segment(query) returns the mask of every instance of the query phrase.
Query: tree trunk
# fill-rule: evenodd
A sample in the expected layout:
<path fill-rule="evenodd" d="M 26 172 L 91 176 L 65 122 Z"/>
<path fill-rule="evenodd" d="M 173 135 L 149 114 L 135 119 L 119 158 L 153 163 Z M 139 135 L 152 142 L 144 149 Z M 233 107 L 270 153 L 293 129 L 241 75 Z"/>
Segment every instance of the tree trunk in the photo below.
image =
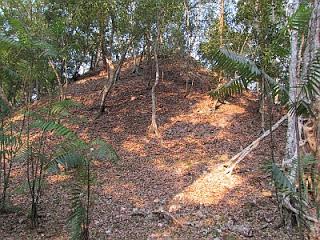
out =
<path fill-rule="evenodd" d="M 301 85 L 306 83 L 302 81 L 307 78 L 310 68 L 310 64 L 315 59 L 317 51 L 320 51 L 320 4 L 319 0 L 314 0 L 312 8 L 312 15 L 310 19 L 308 35 L 305 40 L 302 36 L 300 49 L 299 46 L 299 36 L 297 31 L 291 30 L 291 54 L 289 70 L 289 100 L 294 107 L 302 99 L 307 102 L 311 102 L 311 106 L 314 116 L 309 116 L 309 119 L 300 122 L 301 116 L 297 116 L 297 113 L 289 115 L 288 122 L 287 136 L 286 155 L 283 163 L 289 171 L 288 178 L 292 185 L 297 187 L 299 193 L 303 191 L 304 177 L 300 173 L 308 174 L 303 171 L 305 167 L 302 160 L 305 157 L 299 155 L 314 155 L 316 163 L 311 166 L 311 172 L 314 172 L 316 176 L 315 181 L 311 185 L 310 191 L 315 193 L 315 202 L 312 202 L 319 210 L 320 204 L 320 198 L 318 194 L 320 190 L 319 170 L 320 170 L 320 121 L 320 96 L 312 96 L 316 99 L 311 99 L 301 91 Z M 289 196 L 283 198 L 285 205 L 289 205 L 288 209 L 307 220 L 315 219 L 300 212 L 306 209 L 298 210 L 289 202 L 292 200 Z M 290 16 L 295 12 L 299 4 L 299 0 L 292 0 L 289 6 Z M 312 235 L 319 236 L 320 232 L 319 226 L 315 225 L 311 225 Z M 306 145 L 308 143 L 308 148 L 304 148 L 300 151 L 301 147 Z M 305 200 L 311 205 L 312 200 Z M 303 58 L 301 54 L 304 48 Z M 305 41 L 306 46 L 302 46 Z M 303 197 L 298 201 L 303 201 Z M 316 218 L 314 222 L 319 222 Z"/>
<path fill-rule="evenodd" d="M 106 98 L 110 91 L 113 85 L 114 81 L 115 71 L 115 67 L 112 61 L 113 60 L 108 60 L 108 77 L 106 81 L 105 82 L 103 89 L 101 101 L 100 106 L 100 113 L 103 113 L 105 110 L 105 102 Z"/>
<path fill-rule="evenodd" d="M 130 43 L 129 43 L 122 54 L 121 58 L 116 67 L 112 60 L 113 59 L 106 59 L 106 64 L 108 67 L 108 77 L 106 81 L 105 82 L 103 89 L 102 96 L 100 104 L 100 113 L 103 113 L 105 110 L 105 104 L 106 98 L 108 95 L 112 87 L 118 78 L 119 78 L 122 65 L 123 65 Z"/>
<path fill-rule="evenodd" d="M 157 16 L 157 35 L 155 40 L 154 51 L 154 55 L 156 71 L 155 80 L 154 84 L 151 90 L 152 100 L 152 114 L 150 130 L 155 133 L 155 134 L 159 139 L 160 135 L 158 129 L 156 118 L 156 105 L 157 101 L 156 96 L 155 90 L 156 92 L 156 88 L 159 82 L 159 67 L 158 56 L 160 33 L 160 25 L 159 16 Z"/>
<path fill-rule="evenodd" d="M 290 38 L 291 46 L 291 51 L 289 71 L 289 100 L 291 104 L 296 102 L 297 98 L 297 87 L 298 81 L 297 77 L 298 61 L 298 41 L 299 37 L 298 35 L 298 31 L 294 30 L 291 30 Z M 286 148 L 286 153 L 285 157 L 283 161 L 283 166 L 287 166 L 289 169 L 292 168 L 293 159 L 297 159 L 298 150 L 297 147 L 297 137 L 296 139 L 298 129 L 296 129 L 295 116 L 291 114 L 288 117 L 287 139 Z M 297 9 L 299 5 L 299 0 L 292 0 L 291 4 L 288 5 L 288 15 L 291 16 Z"/>
<path fill-rule="evenodd" d="M 49 64 L 53 71 L 55 73 L 59 88 L 60 94 L 60 100 L 64 100 L 65 96 L 64 92 L 64 88 L 61 77 L 58 72 L 52 60 L 49 60 Z"/>
<path fill-rule="evenodd" d="M 314 0 L 313 12 L 311 18 L 311 22 L 309 28 L 309 33 L 308 37 L 309 41 L 309 46 L 306 50 L 306 55 L 305 59 L 307 59 L 310 61 L 304 60 L 310 64 L 317 57 L 316 53 L 320 54 L 319 53 L 320 49 L 320 0 Z M 314 154 L 316 161 L 314 168 L 314 172 L 316 173 L 315 186 L 315 190 L 316 194 L 315 195 L 316 199 L 315 199 L 318 209 L 320 209 L 320 150 L 320 97 L 318 94 L 316 98 L 312 103 L 312 110 L 315 116 L 314 120 L 315 123 L 313 127 L 313 131 L 315 135 L 315 139 L 316 143 L 315 144 L 316 148 Z M 315 232 L 320 235 L 320 227 Z M 307 73 L 307 69 L 303 71 Z"/>
<path fill-rule="evenodd" d="M 152 131 L 157 135 L 155 136 L 159 137 L 159 133 L 156 118 L 156 101 L 157 101 L 156 97 L 156 93 L 155 93 L 157 85 L 158 85 L 159 81 L 159 66 L 157 52 L 157 48 L 155 48 L 154 53 L 156 69 L 156 75 L 154 84 L 151 91 L 152 99 L 152 116 L 151 127 L 151 131 Z"/>
<path fill-rule="evenodd" d="M 220 43 L 220 47 L 223 47 L 224 43 L 224 34 L 223 36 L 224 30 L 224 0 L 220 0 L 220 8 L 219 25 L 219 29 Z"/>

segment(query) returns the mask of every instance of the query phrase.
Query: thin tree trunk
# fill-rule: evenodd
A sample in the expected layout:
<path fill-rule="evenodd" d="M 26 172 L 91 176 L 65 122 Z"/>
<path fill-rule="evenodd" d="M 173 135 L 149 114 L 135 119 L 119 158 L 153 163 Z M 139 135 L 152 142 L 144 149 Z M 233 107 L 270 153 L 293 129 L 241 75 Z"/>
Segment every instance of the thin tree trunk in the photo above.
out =
<path fill-rule="evenodd" d="M 129 43 L 123 53 L 119 62 L 116 67 L 115 65 L 112 60 L 113 59 L 105 59 L 107 60 L 108 72 L 109 77 L 108 78 L 104 85 L 103 89 L 102 96 L 100 104 L 100 113 L 103 113 L 105 110 L 105 102 L 108 95 L 112 87 L 120 75 L 121 68 L 124 62 L 130 43 Z"/>
<path fill-rule="evenodd" d="M 266 131 L 254 141 L 244 149 L 233 157 L 232 158 L 227 165 L 227 168 L 226 173 L 228 174 L 232 174 L 232 172 L 235 166 L 241 162 L 248 154 L 258 147 L 259 143 L 265 138 L 272 132 L 276 130 L 288 117 L 289 114 L 282 117 L 282 118 L 271 127 L 271 132 L 270 129 Z"/>
<path fill-rule="evenodd" d="M 65 96 L 64 92 L 64 88 L 61 77 L 58 72 L 52 60 L 49 60 L 49 64 L 53 71 L 55 73 L 59 88 L 60 94 L 60 100 L 64 100 Z"/>
<path fill-rule="evenodd" d="M 221 49 L 224 45 L 224 34 L 223 36 L 224 30 L 224 0 L 220 0 L 220 7 L 219 24 L 219 30 L 218 28 L 219 34 L 219 45 Z M 223 77 L 223 72 L 224 71 L 220 70 L 218 76 L 218 83 L 216 89 L 217 89 L 221 86 Z M 219 98 L 217 98 L 213 100 L 213 104 L 212 109 L 214 112 L 218 107 Z"/>
<path fill-rule="evenodd" d="M 223 36 L 224 30 L 224 0 L 220 0 L 220 8 L 219 25 L 219 31 L 220 47 L 223 47 L 224 43 L 224 34 Z"/>
<path fill-rule="evenodd" d="M 156 118 L 156 101 L 157 101 L 156 97 L 156 93 L 155 93 L 157 85 L 158 85 L 159 81 L 159 65 L 158 60 L 157 51 L 155 48 L 154 53 L 156 69 L 156 75 L 154 84 L 151 91 L 152 99 L 152 114 L 151 129 L 156 135 L 158 138 L 160 134 L 159 133 Z"/>
<path fill-rule="evenodd" d="M 113 60 L 108 60 L 108 76 L 107 80 L 104 85 L 102 95 L 100 106 L 100 113 L 103 113 L 105 110 L 105 102 L 106 98 L 110 91 L 113 85 L 114 81 L 115 71 L 115 67 L 112 61 Z"/>
<path fill-rule="evenodd" d="M 153 86 L 151 90 L 152 100 L 152 110 L 151 127 L 151 131 L 155 133 L 155 135 L 159 138 L 160 136 L 160 132 L 159 134 L 156 118 L 157 118 L 156 113 L 156 106 L 157 102 L 156 95 L 155 90 L 156 92 L 156 88 L 159 82 L 159 67 L 158 56 L 160 33 L 160 25 L 159 16 L 157 16 L 157 36 L 155 40 L 154 52 L 155 64 L 156 70 L 155 81 Z"/>
<path fill-rule="evenodd" d="M 138 65 L 140 69 L 141 67 L 141 65 L 143 61 L 145 54 L 146 44 L 144 44 L 143 47 L 142 51 L 140 55 L 139 61 Z"/>

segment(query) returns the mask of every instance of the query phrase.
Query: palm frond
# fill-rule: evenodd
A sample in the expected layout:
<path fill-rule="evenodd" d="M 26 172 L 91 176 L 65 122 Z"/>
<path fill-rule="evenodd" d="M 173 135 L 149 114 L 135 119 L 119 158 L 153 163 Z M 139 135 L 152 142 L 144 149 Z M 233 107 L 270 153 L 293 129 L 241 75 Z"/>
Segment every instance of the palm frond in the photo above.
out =
<path fill-rule="evenodd" d="M 72 189 L 71 197 L 72 211 L 70 216 L 68 220 L 68 222 L 71 228 L 71 240 L 77 240 L 82 239 L 83 231 L 83 227 L 85 223 L 86 219 L 86 209 L 82 203 L 83 193 L 82 187 L 78 185 L 74 185 Z"/>
<path fill-rule="evenodd" d="M 277 189 L 284 192 L 290 192 L 292 193 L 296 191 L 295 188 L 291 182 L 281 169 L 275 164 L 273 162 L 272 167 L 272 178 Z"/>
<path fill-rule="evenodd" d="M 314 113 L 312 113 L 311 104 L 313 99 L 319 96 L 320 96 L 320 49 L 318 49 L 315 54 L 313 59 L 310 65 L 309 65 L 307 73 L 303 80 L 301 85 L 297 88 L 301 89 L 297 102 L 293 103 L 291 103 L 290 108 L 290 112 L 295 112 L 299 115 L 309 115 Z"/>
<path fill-rule="evenodd" d="M 67 99 L 64 99 L 66 100 L 56 102 L 52 105 L 50 110 L 50 114 L 55 115 L 65 115 L 67 110 L 69 110 L 73 108 L 79 107 L 80 105 L 80 104 L 71 100 Z"/>
<path fill-rule="evenodd" d="M 213 58 L 215 62 L 214 68 L 215 67 L 233 75 L 235 73 L 239 76 L 235 78 L 211 93 L 212 96 L 215 97 L 223 98 L 237 94 L 242 92 L 247 89 L 248 84 L 255 81 L 264 79 L 268 87 L 273 93 L 276 92 L 277 94 L 281 93 L 285 95 L 288 93 L 285 88 L 280 86 L 275 80 L 262 70 L 257 67 L 257 65 L 246 57 L 238 54 L 227 49 L 223 48 L 218 50 L 213 54 Z"/>
<path fill-rule="evenodd" d="M 290 17 L 288 24 L 290 29 L 296 30 L 300 32 L 305 32 L 308 30 L 308 26 L 312 11 L 311 7 L 307 4 L 305 3 L 301 3 L 295 13 Z"/>
<path fill-rule="evenodd" d="M 22 146 L 16 154 L 14 160 L 15 161 L 19 162 L 23 162 L 31 156 L 32 152 L 30 147 L 26 146 Z"/>
<path fill-rule="evenodd" d="M 83 166 L 86 161 L 86 160 L 80 152 L 67 152 L 60 154 L 52 159 L 47 165 L 46 168 L 49 173 L 55 173 L 59 172 L 60 168 L 58 167 L 61 166 L 65 169 L 63 170 L 68 170 L 78 168 L 81 166 Z"/>
<path fill-rule="evenodd" d="M 70 129 L 59 123 L 55 121 L 51 120 L 46 121 L 41 119 L 38 119 L 31 124 L 31 127 L 34 128 L 40 129 L 45 132 L 54 132 L 56 135 L 68 138 L 75 138 L 76 136 L 76 134 L 70 130 Z"/>
<path fill-rule="evenodd" d="M 112 145 L 100 139 L 95 139 L 91 144 L 92 148 L 92 152 L 93 158 L 97 159 L 98 160 L 108 159 L 109 160 L 112 162 L 117 162 L 120 158 L 115 150 Z"/>
<path fill-rule="evenodd" d="M 1 76 L 3 78 L 8 80 L 17 79 L 20 77 L 18 73 L 14 70 L 8 67 L 9 66 L 2 65 L 4 66 L 0 66 Z"/>
<path fill-rule="evenodd" d="M 22 47 L 21 42 L 20 42 L 16 39 L 6 36 L 2 34 L 0 34 L 0 44 L 3 49 L 7 49 L 18 48 Z"/>
<path fill-rule="evenodd" d="M 33 47 L 39 49 L 41 53 L 41 56 L 44 56 L 48 58 L 54 58 L 58 56 L 59 54 L 56 48 L 52 45 L 47 42 L 46 42 L 42 40 L 35 40 L 33 43 Z"/>

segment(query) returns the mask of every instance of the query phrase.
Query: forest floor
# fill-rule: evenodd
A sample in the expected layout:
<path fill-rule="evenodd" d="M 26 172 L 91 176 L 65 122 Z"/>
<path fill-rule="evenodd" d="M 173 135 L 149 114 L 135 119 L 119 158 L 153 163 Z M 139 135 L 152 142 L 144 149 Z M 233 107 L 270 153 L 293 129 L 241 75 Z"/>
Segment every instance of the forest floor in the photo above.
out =
<path fill-rule="evenodd" d="M 266 138 L 256 150 L 249 154 L 230 176 L 225 175 L 223 164 L 257 138 L 261 133 L 257 99 L 254 94 L 246 94 L 240 98 L 232 99 L 212 113 L 212 101 L 207 94 L 208 83 L 196 81 L 190 94 L 185 97 L 185 83 L 180 77 L 184 74 L 175 62 L 162 61 L 163 76 L 157 89 L 158 121 L 162 142 L 148 132 L 151 116 L 151 96 L 142 77 L 130 74 L 130 68 L 125 68 L 124 73 L 108 97 L 106 112 L 100 118 L 96 119 L 103 81 L 103 76 L 95 76 L 80 80 L 70 85 L 67 92 L 68 97 L 83 104 L 81 108 L 72 113 L 86 120 L 84 123 L 71 125 L 73 129 L 85 139 L 103 138 L 113 145 L 122 159 L 116 164 L 105 161 L 95 163 L 92 170 L 96 176 L 96 182 L 93 188 L 93 198 L 94 204 L 91 210 L 91 239 L 98 239 L 228 239 L 296 239 L 292 232 L 281 226 L 276 198 L 272 189 L 270 175 L 264 169 L 270 161 L 270 141 Z M 68 239 L 68 227 L 66 223 L 70 210 L 68 175 L 48 176 L 42 203 L 40 228 L 36 230 L 30 230 L 26 216 L 28 203 L 25 197 L 20 193 L 13 192 L 13 204 L 21 208 L 21 213 L 0 215 L 0 239 Z M 275 132 L 276 152 L 276 159 L 280 160 L 284 150 L 285 127 L 281 127 Z M 17 185 L 23 174 L 20 166 L 15 166 L 14 171 L 13 185 Z M 207 76 L 205 71 L 197 70 L 200 75 Z M 279 118 L 282 113 L 275 113 Z"/>

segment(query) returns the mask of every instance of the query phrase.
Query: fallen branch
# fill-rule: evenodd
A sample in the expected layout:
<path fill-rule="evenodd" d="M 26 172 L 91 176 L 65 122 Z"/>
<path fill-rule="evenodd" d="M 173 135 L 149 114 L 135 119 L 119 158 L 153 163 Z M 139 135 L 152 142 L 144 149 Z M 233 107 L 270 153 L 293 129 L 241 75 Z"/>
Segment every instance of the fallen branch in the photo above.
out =
<path fill-rule="evenodd" d="M 270 134 L 270 130 L 267 130 L 258 138 L 249 145 L 244 149 L 233 157 L 229 162 L 227 165 L 227 169 L 225 173 L 228 174 L 232 174 L 232 172 L 235 166 L 239 163 L 252 151 L 258 146 L 261 141 L 262 140 Z M 285 115 L 277 122 L 273 125 L 271 131 L 275 131 L 288 117 L 288 115 Z"/>

